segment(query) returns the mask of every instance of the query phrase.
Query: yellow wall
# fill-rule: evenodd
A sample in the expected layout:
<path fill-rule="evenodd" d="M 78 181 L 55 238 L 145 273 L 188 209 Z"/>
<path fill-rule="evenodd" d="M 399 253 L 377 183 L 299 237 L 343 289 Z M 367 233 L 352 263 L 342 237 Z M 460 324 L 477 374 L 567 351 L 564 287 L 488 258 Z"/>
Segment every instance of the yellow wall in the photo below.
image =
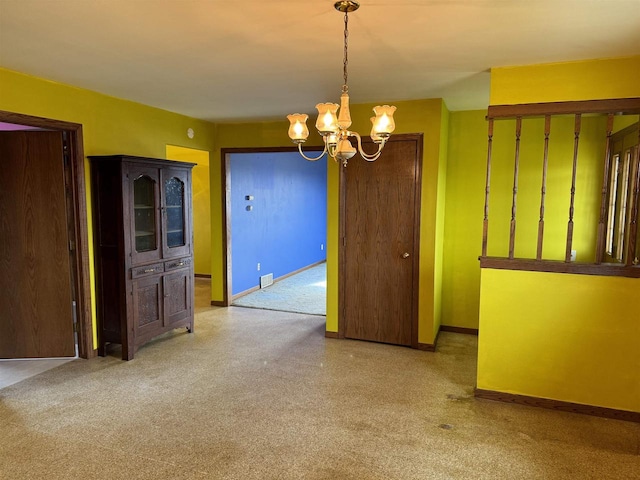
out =
<path fill-rule="evenodd" d="M 434 324 L 439 321 L 439 304 L 436 249 L 443 240 L 443 206 L 438 211 L 438 185 L 443 186 L 446 179 L 444 168 L 446 156 L 446 128 L 440 125 L 448 120 L 448 112 L 441 99 L 395 103 L 398 109 L 395 116 L 397 128 L 396 133 L 424 133 L 420 260 L 419 321 L 419 342 L 430 344 L 435 340 Z M 212 172 L 219 171 L 220 148 L 292 146 L 287 134 L 287 120 L 269 122 L 234 124 L 218 124 L 217 129 L 217 148 L 212 160 Z M 338 252 L 339 226 L 338 221 L 339 203 L 339 168 L 334 162 L 328 162 L 327 275 L 327 331 L 338 332 Z M 351 105 L 351 113 L 354 120 L 352 130 L 369 133 L 371 109 L 375 104 Z M 215 217 L 217 211 L 223 211 L 219 199 L 221 181 L 212 178 L 212 225 L 221 225 L 221 218 Z M 216 251 L 215 246 L 212 252 L 213 262 L 213 272 L 222 272 L 222 250 Z M 223 300 L 223 287 L 212 278 L 212 300 Z M 311 138 L 309 144 L 319 145 L 321 141 L 317 135 Z"/>
<path fill-rule="evenodd" d="M 480 272 L 478 258 L 481 253 L 482 229 L 487 147 L 487 135 L 486 110 L 475 111 L 451 112 L 449 128 L 444 247 L 442 304 L 442 324 L 467 328 L 478 328 L 480 284 Z"/>
<path fill-rule="evenodd" d="M 326 330 L 330 332 L 338 332 L 339 322 L 339 270 L 338 266 L 339 246 L 339 200 L 340 194 L 339 181 L 339 177 L 341 165 L 333 161 L 328 161 L 327 188 L 327 299 L 326 322 Z"/>
<path fill-rule="evenodd" d="M 603 59 L 538 65 L 491 68 L 491 82 L 490 105 L 546 102 L 638 97 L 638 72 L 640 72 L 640 56 Z"/>
<path fill-rule="evenodd" d="M 637 317 L 640 281 L 636 279 L 483 269 L 481 276 L 478 388 L 640 412 L 640 355 L 638 348 L 640 337 Z M 499 104 L 572 100 L 581 100 L 640 96 L 640 84 L 637 80 L 637 73 L 640 69 L 640 56 L 621 59 L 496 69 L 492 71 L 491 102 Z M 598 182 L 600 173 L 588 168 L 583 171 L 593 178 L 583 178 L 578 190 L 591 188 L 593 206 L 583 205 L 587 215 L 582 232 L 576 232 L 576 245 L 581 245 L 584 260 L 589 261 L 592 255 L 585 253 L 593 247 L 592 215 L 598 202 Z M 585 131 L 602 132 L 601 118 L 585 119 Z M 603 150 L 599 139 L 588 140 L 585 149 Z M 562 208 L 557 205 L 549 209 L 568 212 L 568 204 Z M 566 170 L 556 172 L 559 177 L 570 175 Z M 579 165 L 579 170 L 589 160 L 584 159 Z M 497 187 L 492 184 L 492 195 Z"/>
<path fill-rule="evenodd" d="M 640 412 L 640 325 L 638 321 L 640 280 L 627 278 L 482 269 L 480 333 L 477 388 L 631 411 Z"/>
<path fill-rule="evenodd" d="M 166 158 L 198 164 L 192 170 L 193 229 L 194 243 L 194 271 L 196 275 L 211 275 L 211 220 L 210 185 L 209 152 L 195 149 L 170 145 L 166 145 Z M 220 241 L 217 237 L 216 243 Z"/>
<path fill-rule="evenodd" d="M 446 189 L 447 185 L 448 143 L 450 120 L 450 113 L 443 103 L 441 110 L 439 149 L 439 159 L 437 181 L 437 194 L 435 236 L 436 238 L 434 272 L 434 282 L 435 288 L 434 295 L 433 332 L 434 340 L 428 343 L 433 343 L 437 337 L 442 321 L 442 313 L 443 309 L 442 302 L 443 292 L 444 260 L 445 225 Z"/>
<path fill-rule="evenodd" d="M 487 146 L 486 110 L 451 112 L 446 199 L 446 215 L 444 261 L 443 324 L 472 328 L 478 328 L 480 277 L 477 259 L 481 252 L 482 226 Z M 625 75 L 608 78 L 606 85 L 580 83 L 575 89 L 572 74 L 592 79 L 604 68 L 615 68 L 620 72 L 640 71 L 639 56 L 628 59 L 599 60 L 590 62 L 498 68 L 492 70 L 492 104 L 585 99 L 589 91 L 596 98 L 605 98 L 612 85 L 623 96 L 637 96 L 639 91 L 628 89 L 636 81 Z M 574 245 L 578 261 L 592 262 L 595 254 L 595 237 L 601 182 L 606 123 L 604 117 L 584 117 L 579 152 L 576 198 Z M 544 259 L 563 259 L 566 238 L 573 145 L 573 117 L 554 118 L 551 129 L 545 223 Z M 523 123 L 517 221 L 516 256 L 535 257 L 542 168 L 544 123 L 542 119 L 527 119 Z M 504 256 L 508 255 L 508 245 L 513 175 L 515 121 L 496 121 L 492 165 L 492 179 L 489 218 L 489 255 Z M 615 117 L 614 132 L 638 120 L 637 116 Z M 571 96 L 564 91 L 566 85 L 570 85 Z"/>
<path fill-rule="evenodd" d="M 483 214 L 487 148 L 487 124 L 484 111 L 451 112 L 446 203 L 445 260 L 443 299 L 443 324 L 478 329 L 479 281 L 478 257 L 481 253 Z M 606 117 L 584 117 L 582 124 L 576 187 L 573 248 L 577 251 L 577 261 L 592 262 L 595 258 L 596 230 L 600 206 L 598 193 L 601 183 L 606 134 Z M 554 118 L 550 140 L 545 216 L 545 228 L 543 258 L 559 260 L 564 259 L 570 195 L 573 148 L 573 117 Z M 535 258 L 536 254 L 542 172 L 544 119 L 528 119 L 523 121 L 520 156 L 516 223 L 517 221 L 515 257 Z M 489 215 L 488 255 L 506 257 L 508 253 L 513 181 L 515 122 L 502 120 L 495 123 L 493 147 Z"/>
<path fill-rule="evenodd" d="M 0 110 L 83 124 L 84 155 L 101 155 L 122 153 L 160 158 L 164 158 L 166 144 L 177 144 L 204 150 L 213 150 L 214 128 L 211 123 L 202 121 L 140 104 L 107 96 L 94 92 L 22 74 L 0 68 Z M 89 168 L 89 162 L 85 161 L 86 172 L 87 204 L 89 217 L 90 277 L 92 288 L 96 288 L 94 277 Z M 95 297 L 92 297 L 92 308 L 94 315 L 94 345 L 96 344 L 95 333 Z M 193 140 L 187 137 L 187 128 L 191 128 L 196 132 Z"/>

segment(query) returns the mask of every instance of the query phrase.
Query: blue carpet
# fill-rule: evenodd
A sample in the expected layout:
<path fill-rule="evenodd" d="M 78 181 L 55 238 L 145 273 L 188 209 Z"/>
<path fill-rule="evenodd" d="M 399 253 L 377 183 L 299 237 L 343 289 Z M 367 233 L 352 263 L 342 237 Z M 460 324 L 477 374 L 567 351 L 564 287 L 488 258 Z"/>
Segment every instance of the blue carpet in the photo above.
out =
<path fill-rule="evenodd" d="M 270 286 L 248 294 L 233 301 L 232 305 L 255 308 L 319 315 L 326 315 L 326 262 L 319 265 L 277 282 Z"/>

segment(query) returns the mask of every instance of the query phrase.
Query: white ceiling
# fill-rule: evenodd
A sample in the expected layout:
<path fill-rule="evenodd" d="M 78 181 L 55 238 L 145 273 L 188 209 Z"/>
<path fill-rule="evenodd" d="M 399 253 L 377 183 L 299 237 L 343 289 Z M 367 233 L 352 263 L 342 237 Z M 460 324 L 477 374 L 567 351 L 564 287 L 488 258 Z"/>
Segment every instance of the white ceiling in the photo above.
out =
<path fill-rule="evenodd" d="M 313 113 L 316 102 L 338 101 L 342 83 L 343 15 L 335 11 L 331 0 L 0 0 L 0 66 L 199 118 L 216 121 L 281 118 L 291 112 Z M 486 108 L 489 96 L 489 67 L 521 65 L 640 54 L 640 0 L 361 0 L 361 9 L 349 15 L 349 84 L 352 103 L 377 102 L 443 97 L 451 110 Z"/>

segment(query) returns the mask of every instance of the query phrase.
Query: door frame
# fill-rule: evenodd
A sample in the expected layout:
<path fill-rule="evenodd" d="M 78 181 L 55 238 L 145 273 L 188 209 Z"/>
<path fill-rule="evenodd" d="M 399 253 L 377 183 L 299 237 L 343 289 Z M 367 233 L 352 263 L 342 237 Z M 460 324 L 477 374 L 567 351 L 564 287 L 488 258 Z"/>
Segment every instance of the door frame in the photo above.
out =
<path fill-rule="evenodd" d="M 41 128 L 56 131 L 66 132 L 69 146 L 69 154 L 71 174 L 71 188 L 72 212 L 68 212 L 73 216 L 72 223 L 74 227 L 73 235 L 69 238 L 75 246 L 71 256 L 72 260 L 73 282 L 72 287 L 75 291 L 78 332 L 78 353 L 80 358 L 88 359 L 96 356 L 96 351 L 93 346 L 93 329 L 91 303 L 91 289 L 89 267 L 89 243 L 87 215 L 84 155 L 82 125 L 69 122 L 4 111 L 0 110 L 0 122 L 10 123 Z"/>
<path fill-rule="evenodd" d="M 415 190 L 414 209 L 414 242 L 412 255 L 413 261 L 413 273 L 412 286 L 414 294 L 412 298 L 411 339 L 411 348 L 420 349 L 421 347 L 418 340 L 419 284 L 420 270 L 419 272 L 420 229 L 423 150 L 423 133 L 418 133 L 392 135 L 387 142 L 410 141 L 416 141 L 416 173 L 414 185 Z M 339 217 L 338 282 L 338 338 L 345 339 L 346 317 L 345 313 L 346 275 L 346 247 L 345 243 L 346 231 L 346 209 L 354 207 L 346 204 L 346 180 L 344 172 L 344 167 L 340 166 L 339 191 Z M 365 161 L 361 158 L 356 157 L 354 161 Z"/>
<path fill-rule="evenodd" d="M 222 217 L 223 278 L 223 301 L 211 301 L 211 305 L 227 307 L 231 305 L 233 299 L 232 290 L 232 271 L 231 238 L 232 234 L 231 227 L 231 197 L 230 193 L 231 185 L 230 172 L 231 174 L 230 161 L 230 154 L 245 153 L 281 153 L 298 152 L 298 147 L 241 147 L 237 148 L 222 148 L 220 153 L 221 157 L 221 173 Z M 323 147 L 319 146 L 308 146 L 307 151 L 322 151 Z M 301 160 L 305 161 L 301 156 Z"/>

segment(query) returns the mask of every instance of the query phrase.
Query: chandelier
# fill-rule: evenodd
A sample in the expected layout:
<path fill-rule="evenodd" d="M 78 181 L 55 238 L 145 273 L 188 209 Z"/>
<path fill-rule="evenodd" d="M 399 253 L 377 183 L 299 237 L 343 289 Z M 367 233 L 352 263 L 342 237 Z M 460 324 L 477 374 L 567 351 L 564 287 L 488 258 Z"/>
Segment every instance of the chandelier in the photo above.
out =
<path fill-rule="evenodd" d="M 357 10 L 360 6 L 358 1 L 344 0 L 334 3 L 335 9 L 344 13 L 344 52 L 343 71 L 344 83 L 342 87 L 341 101 L 340 105 L 333 103 L 320 103 L 315 106 L 318 111 L 316 127 L 324 142 L 324 150 L 318 157 L 314 158 L 307 157 L 302 150 L 302 144 L 307 140 L 309 133 L 306 123 L 309 115 L 296 113 L 286 116 L 290 122 L 288 134 L 294 144 L 298 145 L 299 152 L 306 160 L 313 161 L 319 160 L 326 153 L 337 161 L 341 162 L 346 168 L 348 160 L 358 152 L 366 160 L 371 162 L 378 159 L 386 142 L 395 128 L 393 115 L 397 107 L 386 105 L 373 107 L 375 117 L 371 117 L 372 127 L 370 135 L 373 142 L 379 146 L 376 153 L 368 154 L 363 151 L 361 136 L 356 132 L 348 130 L 352 123 L 349 108 L 349 100 L 347 80 L 348 50 L 348 13 Z M 350 142 L 349 137 L 355 137 L 357 144 L 357 151 Z"/>

